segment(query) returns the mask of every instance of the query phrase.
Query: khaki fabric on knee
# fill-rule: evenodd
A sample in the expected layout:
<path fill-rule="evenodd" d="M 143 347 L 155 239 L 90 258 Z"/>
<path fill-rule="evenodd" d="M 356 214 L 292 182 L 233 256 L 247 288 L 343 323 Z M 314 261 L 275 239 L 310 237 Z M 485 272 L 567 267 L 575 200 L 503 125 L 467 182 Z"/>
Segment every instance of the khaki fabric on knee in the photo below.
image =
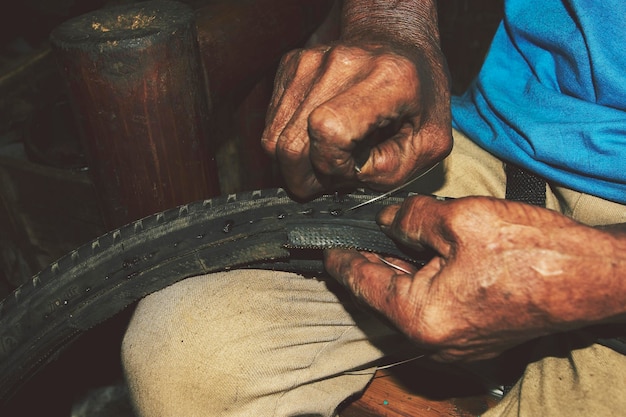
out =
<path fill-rule="evenodd" d="M 201 416 L 288 416 L 303 415 L 332 416 L 338 404 L 364 388 L 374 374 L 376 364 L 386 355 L 410 348 L 404 337 L 365 310 L 348 302 L 324 281 L 281 272 L 241 270 L 190 278 L 147 297 L 140 302 L 126 334 L 122 348 L 123 361 L 132 396 L 139 414 L 144 417 Z M 592 344 L 586 348 L 533 362 L 522 379 L 500 405 L 485 415 L 492 417 L 498 416 L 615 415 L 609 408 L 598 408 L 602 389 L 618 400 L 611 403 L 626 409 L 623 405 L 626 358 L 606 348 Z M 411 191 L 449 197 L 480 195 L 504 198 L 506 181 L 503 163 L 474 144 L 458 132 L 454 132 L 455 145 L 451 154 L 428 174 L 411 185 Z M 547 189 L 547 206 L 588 224 L 602 224 L 625 221 L 626 213 L 623 206 L 550 185 Z M 602 410 L 600 414 L 588 410 Z"/>
<path fill-rule="evenodd" d="M 527 366 L 523 376 L 497 406 L 485 413 L 483 417 L 587 417 L 592 416 L 615 417 L 623 416 L 626 409 L 626 379 L 623 375 L 626 371 L 626 357 L 610 348 L 593 343 L 593 339 L 585 340 L 579 333 L 555 338 L 547 338 L 536 345 L 534 351 L 535 359 Z"/>
<path fill-rule="evenodd" d="M 406 339 L 368 313 L 340 300 L 336 292 L 330 290 L 326 282 L 289 273 L 263 270 L 238 270 L 190 278 L 147 297 L 138 306 L 124 339 L 122 349 L 123 361 L 132 398 L 140 415 L 149 417 L 260 416 L 333 415 L 337 406 L 349 396 L 363 389 L 375 372 L 374 363 L 383 356 L 382 346 L 396 346 L 397 350 L 406 348 Z"/>

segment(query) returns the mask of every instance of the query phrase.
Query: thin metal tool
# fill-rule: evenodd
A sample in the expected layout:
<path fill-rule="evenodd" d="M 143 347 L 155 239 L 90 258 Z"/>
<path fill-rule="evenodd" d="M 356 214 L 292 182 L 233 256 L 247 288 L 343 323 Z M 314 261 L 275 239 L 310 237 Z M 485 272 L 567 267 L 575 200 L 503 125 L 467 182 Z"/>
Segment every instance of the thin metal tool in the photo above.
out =
<path fill-rule="evenodd" d="M 391 368 L 400 365 L 419 359 L 424 358 L 427 354 L 420 354 L 420 355 L 403 360 L 388 364 L 379 366 L 376 367 L 376 370 L 382 370 Z M 346 371 L 342 374 L 346 375 L 364 375 L 372 373 L 370 369 L 358 369 L 360 370 Z"/>
<path fill-rule="evenodd" d="M 369 200 L 365 201 L 345 210 L 347 211 L 351 211 L 388 197 L 399 191 L 403 189 L 417 180 L 421 178 L 433 170 L 439 163 L 438 161 L 437 163 L 415 177 L 403 184 L 397 187 L 378 196 L 374 197 Z"/>
<path fill-rule="evenodd" d="M 380 255 L 376 254 L 377 258 L 382 262 L 388 266 L 389 266 L 406 274 L 411 275 L 411 272 L 408 270 L 385 259 L 381 256 Z"/>

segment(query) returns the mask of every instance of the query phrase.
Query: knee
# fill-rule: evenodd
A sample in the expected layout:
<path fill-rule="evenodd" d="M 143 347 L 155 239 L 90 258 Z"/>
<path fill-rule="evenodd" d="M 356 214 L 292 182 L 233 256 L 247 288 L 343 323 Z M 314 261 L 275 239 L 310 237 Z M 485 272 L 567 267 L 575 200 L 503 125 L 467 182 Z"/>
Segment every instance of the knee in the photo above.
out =
<path fill-rule="evenodd" d="M 150 416 L 188 415 L 226 415 L 225 408 L 244 405 L 264 395 L 258 391 L 269 381 L 264 372 L 271 373 L 271 367 L 282 364 L 266 364 L 268 346 L 260 341 L 276 324 L 272 310 L 276 310 L 276 301 L 272 295 L 276 286 L 269 270 L 258 273 L 233 273 L 196 277 L 186 280 L 147 297 L 139 303 L 125 335 L 122 345 L 122 361 L 133 402 L 141 415 Z"/>

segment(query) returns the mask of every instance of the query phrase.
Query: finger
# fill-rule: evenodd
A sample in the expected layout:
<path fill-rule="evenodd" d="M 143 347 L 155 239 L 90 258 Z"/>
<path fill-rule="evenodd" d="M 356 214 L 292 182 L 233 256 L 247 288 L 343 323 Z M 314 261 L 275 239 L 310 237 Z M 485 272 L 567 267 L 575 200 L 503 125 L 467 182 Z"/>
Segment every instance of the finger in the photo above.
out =
<path fill-rule="evenodd" d="M 386 265 L 410 275 L 414 274 L 419 269 L 415 264 L 393 257 L 376 255 L 377 259 Z"/>
<path fill-rule="evenodd" d="M 311 160 L 311 129 L 309 121 L 311 114 L 315 112 L 317 108 L 332 97 L 342 94 L 343 90 L 349 88 L 358 77 L 365 60 L 343 59 L 337 59 L 338 56 L 345 57 L 348 49 L 340 47 L 332 49 L 324 49 L 322 53 L 318 54 L 318 61 L 315 65 L 319 66 L 314 82 L 310 82 L 310 87 L 306 92 L 306 97 L 301 99 L 299 106 L 293 113 L 290 119 L 278 136 L 276 143 L 276 152 L 280 167 L 288 187 L 303 197 L 310 196 L 321 191 L 333 180 L 333 186 L 338 188 L 356 182 L 353 170 L 346 175 L 337 177 L 330 173 L 320 171 Z"/>
<path fill-rule="evenodd" d="M 304 147 L 299 149 L 288 149 L 282 148 L 279 153 L 278 165 L 282 174 L 281 176 L 285 184 L 286 188 L 292 192 L 296 198 L 307 199 L 312 197 L 322 192 L 325 188 L 316 175 L 310 162 L 308 155 L 308 147 Z"/>
<path fill-rule="evenodd" d="M 353 152 L 359 141 L 365 140 L 373 130 L 386 126 L 391 121 L 414 115 L 416 98 L 419 94 L 419 88 L 412 65 L 398 58 L 377 59 L 362 79 L 339 94 L 314 109 L 308 119 L 309 131 L 311 139 L 311 157 L 316 168 L 326 175 L 349 176 L 354 172 L 355 164 Z M 405 82 L 389 82 L 397 79 Z"/>
<path fill-rule="evenodd" d="M 399 239 L 395 237 L 392 227 L 396 218 L 402 207 L 399 203 L 395 205 L 391 205 L 383 208 L 377 215 L 376 221 L 382 231 L 394 240 L 399 241 Z M 402 243 L 407 246 L 419 251 L 423 251 L 427 248 L 424 243 L 419 241 L 414 240 L 408 241 L 403 239 Z"/>
<path fill-rule="evenodd" d="M 451 134 L 450 125 L 436 126 L 432 124 L 421 125 L 419 112 L 410 123 L 406 122 L 398 129 L 396 133 L 374 147 L 366 164 L 362 167 L 359 179 L 371 187 L 382 190 L 388 190 L 404 185 L 413 178 L 420 176 L 449 153 L 451 149 Z"/>
<path fill-rule="evenodd" d="M 388 284 L 381 286 L 375 284 L 388 282 L 388 277 L 395 275 L 395 271 L 390 267 L 382 263 L 367 257 L 372 255 L 370 255 L 353 250 L 335 249 L 325 251 L 325 266 L 327 270 L 331 275 L 342 283 L 358 297 L 374 307 L 378 309 L 376 304 L 371 302 L 379 299 L 381 294 L 385 294 L 388 289 Z M 376 283 L 373 283 L 364 277 L 369 276 L 381 277 Z"/>
<path fill-rule="evenodd" d="M 278 135 L 284 128 L 287 118 L 277 118 L 276 116 L 284 95 L 285 91 L 290 79 L 297 68 L 297 58 L 300 51 L 292 51 L 285 54 L 282 58 L 277 70 L 274 82 L 272 96 L 267 110 L 264 129 L 261 140 L 261 145 L 271 157 L 275 157 L 275 151 Z"/>
<path fill-rule="evenodd" d="M 377 215 L 376 221 L 383 231 L 390 231 L 391 227 L 396 216 L 401 207 L 401 204 L 395 204 L 384 207 L 380 210 Z"/>
<path fill-rule="evenodd" d="M 387 317 L 410 337 L 414 334 L 413 329 L 418 320 L 421 301 L 426 293 L 423 280 L 414 281 L 412 276 L 388 266 L 376 259 L 371 258 L 372 254 L 366 254 L 350 250 L 337 249 L 325 251 L 325 265 L 329 273 L 341 282 L 359 298 Z"/>
<path fill-rule="evenodd" d="M 325 49 L 318 48 L 311 50 L 295 50 L 284 55 L 279 66 L 275 79 L 273 95 L 266 116 L 266 127 L 263 132 L 261 141 L 263 146 L 270 155 L 274 157 L 278 139 L 307 96 L 319 73 Z"/>
<path fill-rule="evenodd" d="M 308 198 L 324 189 L 317 180 L 310 163 L 308 135 L 306 131 L 306 116 L 315 102 L 311 98 L 311 90 L 317 82 L 323 67 L 324 56 L 329 47 L 320 47 L 314 49 L 294 51 L 285 55 L 279 67 L 275 82 L 273 95 L 266 117 L 266 126 L 261 139 L 262 145 L 268 154 L 277 160 L 288 189 L 294 193 L 296 197 Z"/>
<path fill-rule="evenodd" d="M 446 224 L 446 217 L 447 207 L 455 201 L 441 201 L 429 196 L 413 196 L 404 200 L 402 204 L 385 207 L 377 214 L 377 222 L 383 231 L 394 239 L 410 247 L 421 249 L 426 246 L 432 248 L 445 258 L 449 258 L 454 238 Z"/>

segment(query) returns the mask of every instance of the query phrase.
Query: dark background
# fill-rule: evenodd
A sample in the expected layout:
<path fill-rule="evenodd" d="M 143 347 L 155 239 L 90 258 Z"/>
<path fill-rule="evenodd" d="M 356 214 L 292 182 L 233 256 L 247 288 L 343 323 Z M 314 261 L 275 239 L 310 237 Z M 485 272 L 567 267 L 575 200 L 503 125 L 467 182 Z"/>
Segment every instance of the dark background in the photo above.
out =
<path fill-rule="evenodd" d="M 0 13 L 0 297 L 5 297 L 13 289 L 27 280 L 52 261 L 107 231 L 102 221 L 91 182 L 62 80 L 49 49 L 48 38 L 51 30 L 69 18 L 106 6 L 131 1 L 77 0 L 22 0 L 3 7 Z M 461 93 L 477 73 L 502 14 L 502 1 L 478 0 L 445 0 L 438 3 L 442 46 L 450 67 L 453 93 Z M 119 377 L 119 359 L 115 355 L 115 347 L 119 345 L 120 328 L 128 317 L 124 314 L 101 327 L 97 335 L 88 334 L 65 354 L 73 357 L 73 370 L 61 360 L 47 368 L 46 374 L 20 402 L 37 408 L 38 392 L 48 391 L 49 395 L 54 396 L 50 388 L 57 381 L 64 386 L 64 392 L 85 390 L 85 384 L 109 383 Z M 67 399 L 57 395 L 56 402 L 60 408 L 67 407 Z M 103 354 L 92 349 L 108 349 L 113 355 Z M 45 415 L 54 416 L 55 412 L 50 410 Z M 185 3 L 199 3 L 195 0 Z"/>
<path fill-rule="evenodd" d="M 64 88 L 48 45 L 48 37 L 51 30 L 69 18 L 106 6 L 132 2 L 128 0 L 22 0 L 0 12 L 0 296 L 4 296 L 13 288 L 26 280 L 52 261 L 105 232 L 88 179 L 88 172 Z M 461 93 L 477 73 L 502 13 L 502 2 L 490 0 L 446 0 L 438 3 L 442 47 L 449 63 L 453 93 Z M 262 118 L 263 109 L 256 109 L 257 119 Z M 187 0 L 189 4 L 197 4 L 200 0 Z M 231 169 L 233 177 L 237 177 L 236 167 Z M 56 169 L 49 174 L 45 170 L 50 167 Z"/>

